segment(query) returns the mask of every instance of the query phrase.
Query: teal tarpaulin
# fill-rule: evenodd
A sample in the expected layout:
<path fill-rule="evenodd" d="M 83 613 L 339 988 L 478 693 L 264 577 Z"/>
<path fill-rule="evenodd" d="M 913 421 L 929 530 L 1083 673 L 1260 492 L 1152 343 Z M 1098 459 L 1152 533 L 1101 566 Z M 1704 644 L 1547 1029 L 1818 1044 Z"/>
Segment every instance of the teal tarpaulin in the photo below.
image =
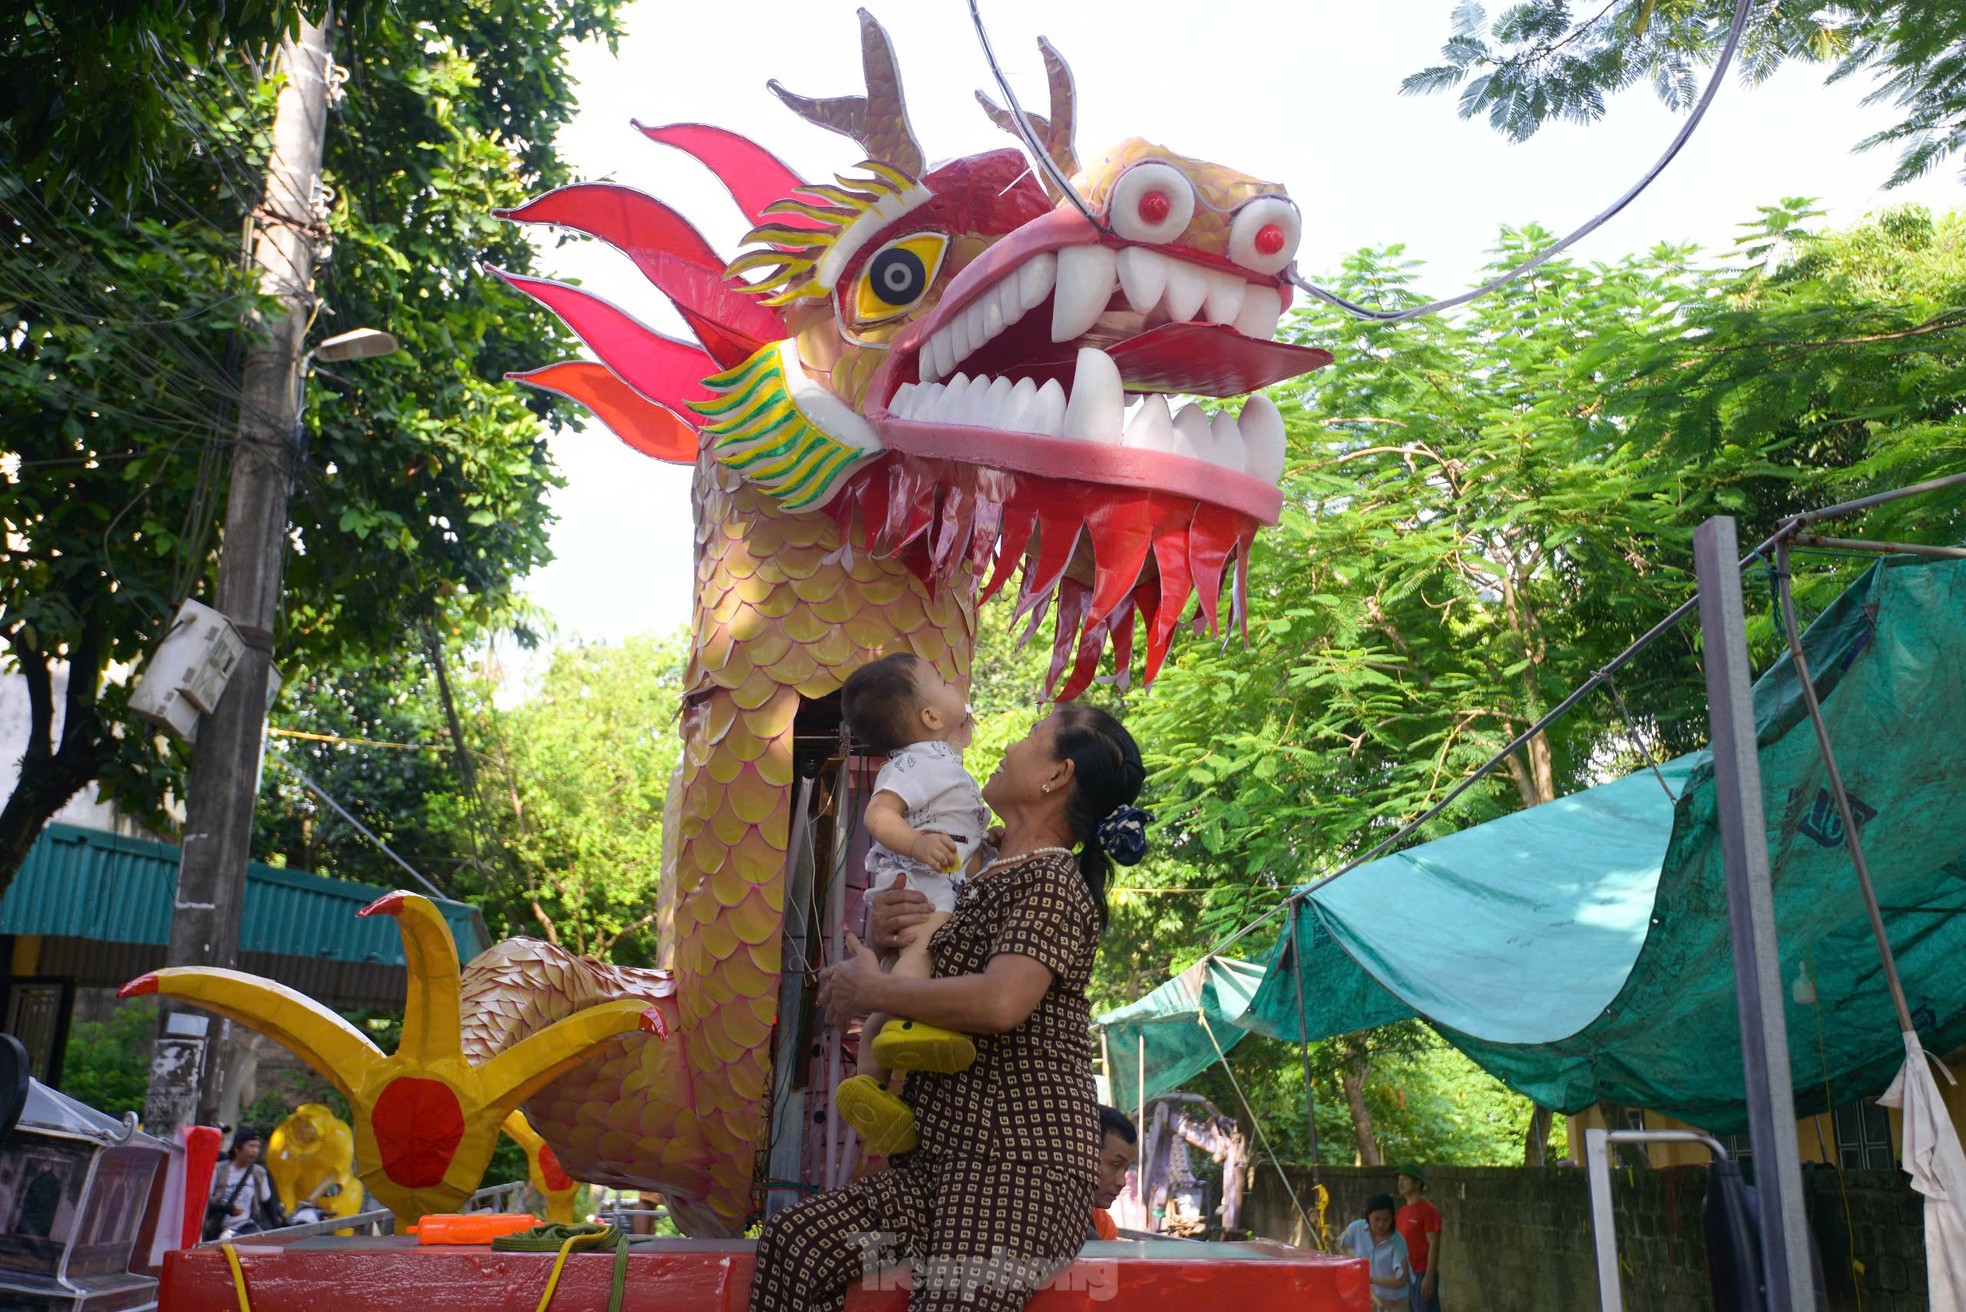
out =
<path fill-rule="evenodd" d="M 1111 1095 L 1121 1107 L 1134 1107 L 1140 1100 L 1139 1070 L 1143 1042 L 1148 1078 L 1144 1095 L 1149 1099 L 1174 1089 L 1218 1060 L 1217 1042 L 1225 1052 L 1245 1035 L 1244 1018 L 1266 972 L 1262 965 L 1223 957 L 1208 957 L 1136 1002 L 1100 1017 Z"/>
<path fill-rule="evenodd" d="M 1734 986 L 1710 757 L 1703 752 L 1395 854 L 1307 891 L 1242 1011 L 1219 989 L 1209 1026 L 1225 1050 L 1244 1032 L 1317 1039 L 1419 1015 L 1486 1069 L 1546 1106 L 1576 1112 L 1602 1099 L 1657 1110 L 1722 1133 L 1745 1125 Z M 1966 563 L 1882 564 L 1863 575 L 1810 629 L 1804 640 L 1842 770 L 1864 822 L 1865 849 L 1912 1007 L 1928 1048 L 1944 1053 L 1966 1036 L 1966 667 Z M 1814 737 L 1786 659 L 1756 682 L 1754 700 L 1797 1108 L 1806 1114 L 1882 1089 L 1903 1059 L 1903 1048 Z M 1120 1024 L 1148 1034 L 1148 1096 L 1192 1077 L 1195 1040 L 1212 1057 L 1215 1050 L 1172 985 L 1101 1020 L 1117 1067 Z M 1297 952 L 1302 952 L 1303 1024 L 1299 1026 Z"/>

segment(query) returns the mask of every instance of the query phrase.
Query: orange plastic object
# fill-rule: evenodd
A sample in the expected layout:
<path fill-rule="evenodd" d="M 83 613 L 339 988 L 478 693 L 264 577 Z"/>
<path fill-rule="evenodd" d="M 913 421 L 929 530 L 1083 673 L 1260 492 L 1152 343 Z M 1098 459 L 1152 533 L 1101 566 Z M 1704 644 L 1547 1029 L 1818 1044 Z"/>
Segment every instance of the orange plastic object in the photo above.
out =
<path fill-rule="evenodd" d="M 471 1213 L 467 1214 L 434 1214 L 425 1216 L 414 1228 L 419 1245 L 487 1246 L 496 1238 L 530 1229 L 540 1224 L 539 1219 L 528 1213 L 515 1214 L 497 1213 Z"/>

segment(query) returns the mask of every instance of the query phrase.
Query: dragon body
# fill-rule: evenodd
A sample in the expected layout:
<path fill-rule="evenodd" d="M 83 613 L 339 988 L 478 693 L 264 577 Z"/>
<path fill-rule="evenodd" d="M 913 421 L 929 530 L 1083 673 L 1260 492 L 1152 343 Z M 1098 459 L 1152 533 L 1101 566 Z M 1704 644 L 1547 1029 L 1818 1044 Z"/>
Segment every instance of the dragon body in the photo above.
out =
<path fill-rule="evenodd" d="M 688 222 L 655 198 L 607 183 L 563 187 L 505 215 L 609 241 L 673 303 L 697 340 L 667 338 L 585 289 L 512 274 L 498 275 L 559 314 L 594 354 L 516 376 L 581 403 L 638 451 L 694 466 L 695 588 L 679 798 L 671 796 L 664 970 L 618 970 L 524 939 L 500 945 L 463 971 L 463 1051 L 486 1062 L 598 1006 L 643 1005 L 660 1024 L 623 1017 L 590 1056 L 529 1093 L 525 1115 L 575 1179 L 661 1190 L 692 1233 L 738 1234 L 756 1212 L 755 1165 L 767 1131 L 795 792 L 794 731 L 804 708 L 823 708 L 853 668 L 886 651 L 909 649 L 961 684 L 969 675 L 977 607 L 1008 586 L 1030 635 L 1052 620 L 1048 692 L 1065 700 L 1087 689 L 1108 655 L 1116 678 L 1154 678 L 1179 628 L 1239 623 L 1250 541 L 1279 514 L 1284 424 L 1260 389 L 1328 363 L 1328 353 L 1274 340 L 1301 220 L 1283 188 L 1134 139 L 1082 162 L 1072 142 L 1072 75 L 1044 42 L 1050 115 L 1024 120 L 1023 144 L 930 165 L 907 121 L 895 59 L 883 29 L 861 12 L 865 94 L 816 100 L 771 87 L 796 113 L 854 139 L 865 158 L 830 181 L 806 181 L 751 141 L 696 123 L 639 130 L 711 168 L 754 224 L 744 252 L 727 264 Z M 1254 394 L 1237 412 L 1176 400 Z M 998 126 L 1020 125 L 985 99 Z"/>

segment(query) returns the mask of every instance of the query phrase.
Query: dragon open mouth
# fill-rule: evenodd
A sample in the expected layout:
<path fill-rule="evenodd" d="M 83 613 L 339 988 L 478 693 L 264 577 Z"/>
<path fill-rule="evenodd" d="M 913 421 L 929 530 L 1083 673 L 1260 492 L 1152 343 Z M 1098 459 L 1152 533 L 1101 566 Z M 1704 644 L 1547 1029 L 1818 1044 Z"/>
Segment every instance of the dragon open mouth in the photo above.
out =
<path fill-rule="evenodd" d="M 1267 397 L 1252 395 L 1239 412 L 1210 414 L 1194 401 L 1172 409 L 1168 393 L 1231 398 L 1326 365 L 1329 352 L 1272 340 L 1287 295 L 1278 280 L 1255 277 L 1229 263 L 1146 246 L 1107 244 L 1076 211 L 1060 210 L 1006 239 L 963 272 L 933 315 L 902 334 L 874 383 L 868 415 L 886 446 L 918 456 L 958 459 L 987 443 L 992 463 L 1037 473 L 1191 496 L 1275 522 L 1285 441 L 1281 416 Z"/>

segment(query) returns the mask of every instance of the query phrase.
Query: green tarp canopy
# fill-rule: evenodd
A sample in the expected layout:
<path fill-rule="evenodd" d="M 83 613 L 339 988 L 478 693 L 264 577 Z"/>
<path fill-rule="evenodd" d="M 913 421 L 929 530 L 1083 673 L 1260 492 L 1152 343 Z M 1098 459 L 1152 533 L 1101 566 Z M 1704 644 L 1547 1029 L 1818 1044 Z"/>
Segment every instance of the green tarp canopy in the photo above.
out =
<path fill-rule="evenodd" d="M 1289 1040 L 1318 1039 L 1419 1016 L 1488 1071 L 1545 1106 L 1572 1113 L 1604 1100 L 1660 1111 L 1718 1133 L 1746 1126 L 1735 991 L 1710 755 L 1702 752 L 1364 864 L 1340 878 L 1306 888 L 1275 948 L 1254 964 L 1211 958 L 1139 1002 L 1101 1017 L 1114 1096 L 1136 1099 L 1139 1043 L 1145 1037 L 1148 1098 L 1178 1086 L 1249 1031 Z M 1803 638 L 1915 1019 L 1928 1049 L 1947 1053 L 1966 1038 L 1966 563 L 1881 564 L 1862 575 Z M 1754 685 L 1754 705 L 1797 1111 L 1813 1113 L 1884 1088 L 1905 1052 L 1793 666 L 1783 658 Z"/>

